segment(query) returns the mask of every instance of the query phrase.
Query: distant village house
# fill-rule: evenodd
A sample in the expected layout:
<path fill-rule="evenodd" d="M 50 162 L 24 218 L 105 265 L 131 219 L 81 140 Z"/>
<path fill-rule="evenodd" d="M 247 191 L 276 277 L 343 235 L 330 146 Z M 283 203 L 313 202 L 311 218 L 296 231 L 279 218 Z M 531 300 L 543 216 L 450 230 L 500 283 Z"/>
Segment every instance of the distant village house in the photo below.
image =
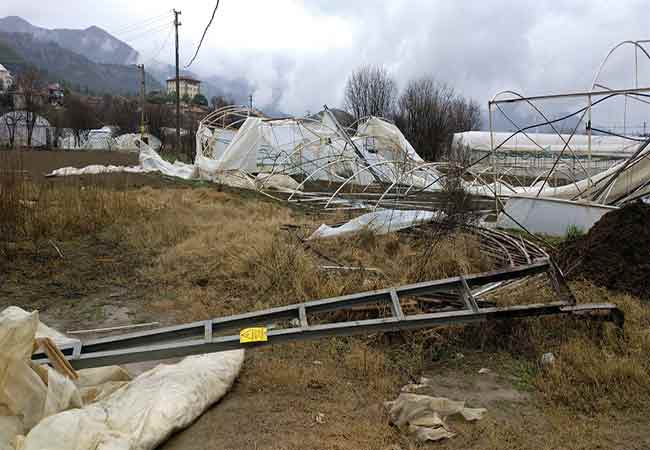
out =
<path fill-rule="evenodd" d="M 52 83 L 47 86 L 48 96 L 48 100 L 51 105 L 63 106 L 64 102 L 64 90 L 59 83 Z"/>
<path fill-rule="evenodd" d="M 186 96 L 192 99 L 197 95 L 200 94 L 200 86 L 201 82 L 193 78 L 185 76 L 181 76 L 179 79 L 179 85 L 180 97 L 182 98 Z M 175 95 L 176 91 L 176 78 L 174 77 L 166 80 L 167 88 L 167 93 L 171 95 Z"/>

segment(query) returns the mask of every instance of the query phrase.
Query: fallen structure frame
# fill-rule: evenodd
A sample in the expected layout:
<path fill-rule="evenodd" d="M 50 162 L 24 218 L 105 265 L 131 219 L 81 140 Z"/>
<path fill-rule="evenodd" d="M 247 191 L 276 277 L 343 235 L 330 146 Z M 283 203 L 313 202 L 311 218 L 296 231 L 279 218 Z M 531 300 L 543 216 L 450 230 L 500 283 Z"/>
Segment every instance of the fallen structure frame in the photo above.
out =
<path fill-rule="evenodd" d="M 75 369 L 171 358 L 320 338 L 433 327 L 442 325 L 471 323 L 489 320 L 551 315 L 598 313 L 602 318 L 622 324 L 624 314 L 612 303 L 577 304 L 557 267 L 547 259 L 529 264 L 495 271 L 437 280 L 313 301 L 248 313 L 94 340 L 61 350 Z M 560 301 L 502 307 L 488 306 L 478 296 L 482 289 L 472 290 L 491 284 L 543 274 L 547 274 Z M 448 297 L 451 292 L 461 300 L 462 307 L 433 313 L 407 315 L 403 312 L 401 302 L 405 297 L 430 296 L 438 294 Z M 376 305 L 390 312 L 390 316 L 370 319 L 335 322 L 332 316 L 313 317 L 318 314 L 344 311 L 359 305 Z M 240 334 L 220 335 L 224 332 L 259 325 L 276 325 L 284 321 L 289 323 L 288 327 L 270 329 L 263 340 L 250 343 L 241 342 Z M 33 359 L 40 363 L 47 362 L 45 354 L 34 354 Z"/>

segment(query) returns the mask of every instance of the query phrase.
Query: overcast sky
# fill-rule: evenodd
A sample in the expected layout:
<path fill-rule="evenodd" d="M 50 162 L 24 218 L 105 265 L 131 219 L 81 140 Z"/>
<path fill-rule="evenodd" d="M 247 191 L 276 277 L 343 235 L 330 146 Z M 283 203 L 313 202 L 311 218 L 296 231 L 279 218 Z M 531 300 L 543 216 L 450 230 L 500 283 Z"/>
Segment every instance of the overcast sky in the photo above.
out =
<path fill-rule="evenodd" d="M 449 0 L 365 0 L 221 0 L 221 4 L 198 59 L 191 69 L 203 76 L 214 74 L 229 78 L 246 78 L 256 86 L 255 102 L 262 107 L 272 101 L 275 89 L 277 108 L 295 114 L 319 110 L 323 104 L 339 107 L 347 75 L 355 68 L 365 63 L 384 64 L 402 86 L 411 78 L 428 75 L 447 82 L 483 104 L 498 90 L 513 89 L 530 95 L 568 89 L 587 90 L 600 61 L 614 44 L 625 39 L 647 39 L 648 3 L 643 1 L 579 0 L 561 1 L 491 0 L 487 1 Z M 97 25 L 129 42 L 138 50 L 167 62 L 173 63 L 173 40 L 170 35 L 171 27 L 160 16 L 166 13 L 170 24 L 172 7 L 181 9 L 181 62 L 188 61 L 211 14 L 213 2 L 193 0 L 105 0 L 94 2 L 64 0 L 29 2 L 18 0 L 1 0 L 0 16 L 19 15 L 36 25 L 51 28 L 81 28 Z M 614 62 L 605 77 L 610 85 L 621 87 L 634 82 L 629 52 Z"/>

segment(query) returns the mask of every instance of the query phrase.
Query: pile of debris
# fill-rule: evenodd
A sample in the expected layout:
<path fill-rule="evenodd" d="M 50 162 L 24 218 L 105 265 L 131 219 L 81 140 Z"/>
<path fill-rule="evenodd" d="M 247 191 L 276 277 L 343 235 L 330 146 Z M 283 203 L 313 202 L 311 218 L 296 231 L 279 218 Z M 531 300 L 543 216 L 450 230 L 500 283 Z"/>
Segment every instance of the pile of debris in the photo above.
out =
<path fill-rule="evenodd" d="M 569 277 L 575 279 L 587 279 L 599 286 L 627 293 L 646 300 L 650 300 L 650 279 L 647 274 L 650 270 L 650 259 L 647 254 L 650 247 L 650 206 L 641 202 L 634 202 L 620 209 L 610 212 L 601 218 L 586 235 L 569 240 L 560 252 L 560 263 Z"/>

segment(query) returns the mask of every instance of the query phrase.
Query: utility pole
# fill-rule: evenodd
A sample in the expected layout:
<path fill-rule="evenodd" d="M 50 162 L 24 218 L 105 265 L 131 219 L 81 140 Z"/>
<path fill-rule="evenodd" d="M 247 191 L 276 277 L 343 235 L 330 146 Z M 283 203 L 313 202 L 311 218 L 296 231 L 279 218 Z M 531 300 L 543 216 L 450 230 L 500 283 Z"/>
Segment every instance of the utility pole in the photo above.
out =
<path fill-rule="evenodd" d="M 146 93 L 144 64 L 137 65 L 140 72 L 141 77 L 140 96 L 140 106 L 141 110 L 140 121 L 140 129 L 141 139 L 145 142 L 145 97 Z"/>
<path fill-rule="evenodd" d="M 252 93 L 250 94 L 249 95 L 249 110 L 252 111 L 253 109 L 253 97 Z"/>
<path fill-rule="evenodd" d="M 181 121 L 180 112 L 180 82 L 179 59 L 179 45 L 178 28 L 181 24 L 178 19 L 178 16 L 182 13 L 174 9 L 173 11 L 174 15 L 175 37 L 175 69 L 176 77 L 175 81 L 176 89 L 176 139 L 177 151 L 180 147 L 181 139 L 180 123 Z"/>

